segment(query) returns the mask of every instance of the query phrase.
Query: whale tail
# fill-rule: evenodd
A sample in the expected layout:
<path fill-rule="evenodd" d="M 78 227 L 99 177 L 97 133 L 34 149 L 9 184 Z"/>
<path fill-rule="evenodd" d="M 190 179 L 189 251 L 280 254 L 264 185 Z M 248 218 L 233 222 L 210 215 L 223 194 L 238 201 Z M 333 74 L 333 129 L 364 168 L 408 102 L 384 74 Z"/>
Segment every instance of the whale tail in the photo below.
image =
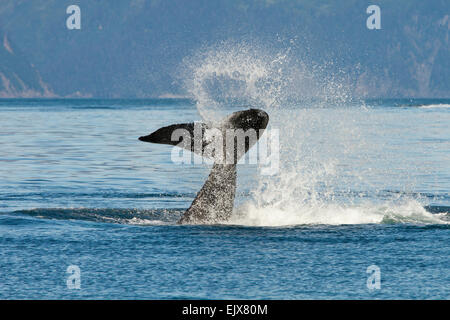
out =
<path fill-rule="evenodd" d="M 206 181 L 189 208 L 186 211 L 178 223 L 183 224 L 215 223 L 228 220 L 232 213 L 236 189 L 236 164 L 219 164 L 215 163 Z"/>
<path fill-rule="evenodd" d="M 256 142 L 260 137 L 268 123 L 268 115 L 263 111 L 255 109 L 236 112 L 216 124 L 193 123 L 177 124 L 161 128 L 147 136 L 140 137 L 139 140 L 146 142 L 165 144 L 181 147 L 195 153 L 213 158 L 215 162 L 208 178 L 192 203 L 180 220 L 180 224 L 212 224 L 228 220 L 232 215 L 236 189 L 236 163 Z M 214 148 L 212 153 L 204 152 L 216 141 L 217 133 L 221 136 L 231 136 L 231 140 L 222 139 L 219 147 Z"/>

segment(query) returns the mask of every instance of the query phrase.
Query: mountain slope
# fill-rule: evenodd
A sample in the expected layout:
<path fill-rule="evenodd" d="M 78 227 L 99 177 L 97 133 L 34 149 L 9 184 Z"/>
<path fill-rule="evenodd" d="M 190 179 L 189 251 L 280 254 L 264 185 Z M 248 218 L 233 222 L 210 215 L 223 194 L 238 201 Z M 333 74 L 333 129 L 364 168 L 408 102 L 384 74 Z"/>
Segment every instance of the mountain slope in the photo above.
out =
<path fill-rule="evenodd" d="M 300 58 L 307 54 L 307 61 L 323 66 L 330 73 L 343 73 L 348 75 L 348 84 L 354 95 L 393 97 L 450 97 L 450 83 L 448 75 L 450 68 L 450 2 L 446 0 L 380 0 L 376 2 L 381 8 L 381 30 L 367 30 L 366 25 L 368 3 L 357 0 L 336 1 L 332 0 L 165 0 L 99 1 L 83 0 L 75 1 L 81 8 L 81 30 L 67 30 L 65 23 L 67 6 L 74 3 L 58 0 L 3 0 L 0 4 L 0 27 L 7 32 L 9 43 L 14 42 L 23 54 L 22 59 L 32 62 L 57 95 L 66 96 L 75 94 L 102 97 L 153 97 L 165 94 L 185 94 L 178 77 L 184 59 L 202 48 L 231 39 L 235 41 L 255 41 L 275 50 L 293 39 L 297 42 L 290 52 Z M 9 52 L 3 44 L 1 65 L 15 89 L 2 88 L 3 92 L 26 92 L 12 74 L 20 74 L 27 88 L 43 94 L 43 88 L 37 85 L 35 71 L 30 71 L 29 82 L 25 81 L 24 65 L 15 60 L 3 60 Z"/>
<path fill-rule="evenodd" d="M 27 61 L 26 57 L 12 44 L 8 38 L 8 35 L 0 30 L 0 37 L 1 41 L 0 50 L 0 97 L 5 98 L 30 97 L 50 97 L 54 95 L 49 88 L 43 81 L 35 67 Z"/>

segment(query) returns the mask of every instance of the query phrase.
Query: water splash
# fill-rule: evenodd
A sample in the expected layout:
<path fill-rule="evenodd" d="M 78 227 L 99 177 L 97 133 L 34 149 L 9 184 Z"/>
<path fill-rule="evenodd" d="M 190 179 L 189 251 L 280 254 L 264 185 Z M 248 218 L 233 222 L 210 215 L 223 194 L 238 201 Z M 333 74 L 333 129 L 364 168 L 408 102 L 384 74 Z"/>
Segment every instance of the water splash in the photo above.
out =
<path fill-rule="evenodd" d="M 217 120 L 224 116 L 224 109 L 231 106 L 251 106 L 266 109 L 280 105 L 279 99 L 283 97 L 283 90 L 286 86 L 288 80 L 286 70 L 288 56 L 286 52 L 271 52 L 256 45 L 227 41 L 213 47 L 204 48 L 192 57 L 185 59 L 186 77 L 184 84 L 188 93 L 196 102 L 197 108 L 201 116 L 206 120 Z"/>
<path fill-rule="evenodd" d="M 304 54 L 293 53 L 291 44 L 283 48 L 272 49 L 268 46 L 246 42 L 227 41 L 215 46 L 207 48 L 185 60 L 188 72 L 185 83 L 186 89 L 196 102 L 198 110 L 203 119 L 214 121 L 223 117 L 230 108 L 247 108 L 251 106 L 266 110 L 270 116 L 269 126 L 280 130 L 280 173 L 272 176 L 259 176 L 251 194 L 251 199 L 245 199 L 230 223 L 249 225 L 336 224 L 383 223 L 390 222 L 445 223 L 438 216 L 428 213 L 418 200 L 403 196 L 399 199 L 378 199 L 377 195 L 389 186 L 403 191 L 414 190 L 414 183 L 409 176 L 400 176 L 405 172 L 394 171 L 391 160 L 393 155 L 385 152 L 382 135 L 373 124 L 375 120 L 363 101 L 353 97 L 354 85 L 351 80 L 352 74 L 335 67 L 333 61 L 323 64 L 316 64 Z M 373 144 L 374 136 L 379 138 L 379 144 Z"/>

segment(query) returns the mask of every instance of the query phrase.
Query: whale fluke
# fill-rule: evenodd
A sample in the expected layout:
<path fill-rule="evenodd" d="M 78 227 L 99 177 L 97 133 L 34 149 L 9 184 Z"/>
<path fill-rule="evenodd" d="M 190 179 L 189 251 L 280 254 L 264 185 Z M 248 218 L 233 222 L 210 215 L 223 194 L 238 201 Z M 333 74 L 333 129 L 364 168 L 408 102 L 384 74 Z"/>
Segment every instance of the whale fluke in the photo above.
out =
<path fill-rule="evenodd" d="M 210 128 L 207 124 L 202 123 L 198 122 L 196 123 L 191 123 L 176 124 L 164 127 L 163 127 L 150 134 L 150 135 L 139 137 L 139 141 L 161 144 L 166 144 L 176 146 L 182 146 L 183 141 L 183 137 L 179 136 L 175 138 L 171 135 L 177 130 L 185 130 L 189 135 L 192 139 L 187 145 L 183 145 L 184 148 L 192 152 L 196 152 L 201 155 L 205 148 L 209 142 L 205 138 L 204 140 L 206 130 Z M 198 145 L 201 148 L 194 148 Z"/>
<path fill-rule="evenodd" d="M 190 206 L 178 222 L 182 224 L 211 224 L 223 222 L 229 219 L 233 211 L 236 188 L 236 165 L 239 160 L 257 141 L 267 126 L 269 118 L 266 112 L 256 109 L 251 109 L 243 111 L 236 112 L 217 123 L 190 123 L 170 125 L 159 129 L 149 135 L 140 137 L 139 140 L 146 142 L 165 144 L 181 147 L 201 155 L 212 157 L 215 161 L 212 169 L 205 183 Z M 218 134 L 222 137 L 232 137 L 228 140 L 222 138 L 220 145 L 211 153 L 205 153 L 205 150 L 218 140 L 214 139 Z M 176 129 L 184 130 L 185 136 L 173 135 Z"/>

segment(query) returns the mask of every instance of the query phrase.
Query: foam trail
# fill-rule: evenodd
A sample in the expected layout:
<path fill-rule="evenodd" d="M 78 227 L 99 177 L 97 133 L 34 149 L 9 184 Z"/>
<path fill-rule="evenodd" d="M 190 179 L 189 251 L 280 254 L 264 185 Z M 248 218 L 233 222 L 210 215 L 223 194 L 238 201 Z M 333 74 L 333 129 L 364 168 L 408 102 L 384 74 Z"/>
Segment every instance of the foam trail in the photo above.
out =
<path fill-rule="evenodd" d="M 346 225 L 369 224 L 395 224 L 399 223 L 420 224 L 450 224 L 450 222 L 445 220 L 447 214 L 432 214 L 426 211 L 421 204 L 415 201 L 411 201 L 402 205 L 395 205 L 389 204 L 376 206 L 372 204 L 357 206 L 345 206 L 334 204 L 324 204 L 319 206 L 313 205 L 308 205 L 301 208 L 280 208 L 271 206 L 267 206 L 262 208 L 251 204 L 247 204 L 237 209 L 234 216 L 226 223 L 234 225 L 257 226 L 273 226 L 277 227 L 284 226 L 307 225 Z"/>

